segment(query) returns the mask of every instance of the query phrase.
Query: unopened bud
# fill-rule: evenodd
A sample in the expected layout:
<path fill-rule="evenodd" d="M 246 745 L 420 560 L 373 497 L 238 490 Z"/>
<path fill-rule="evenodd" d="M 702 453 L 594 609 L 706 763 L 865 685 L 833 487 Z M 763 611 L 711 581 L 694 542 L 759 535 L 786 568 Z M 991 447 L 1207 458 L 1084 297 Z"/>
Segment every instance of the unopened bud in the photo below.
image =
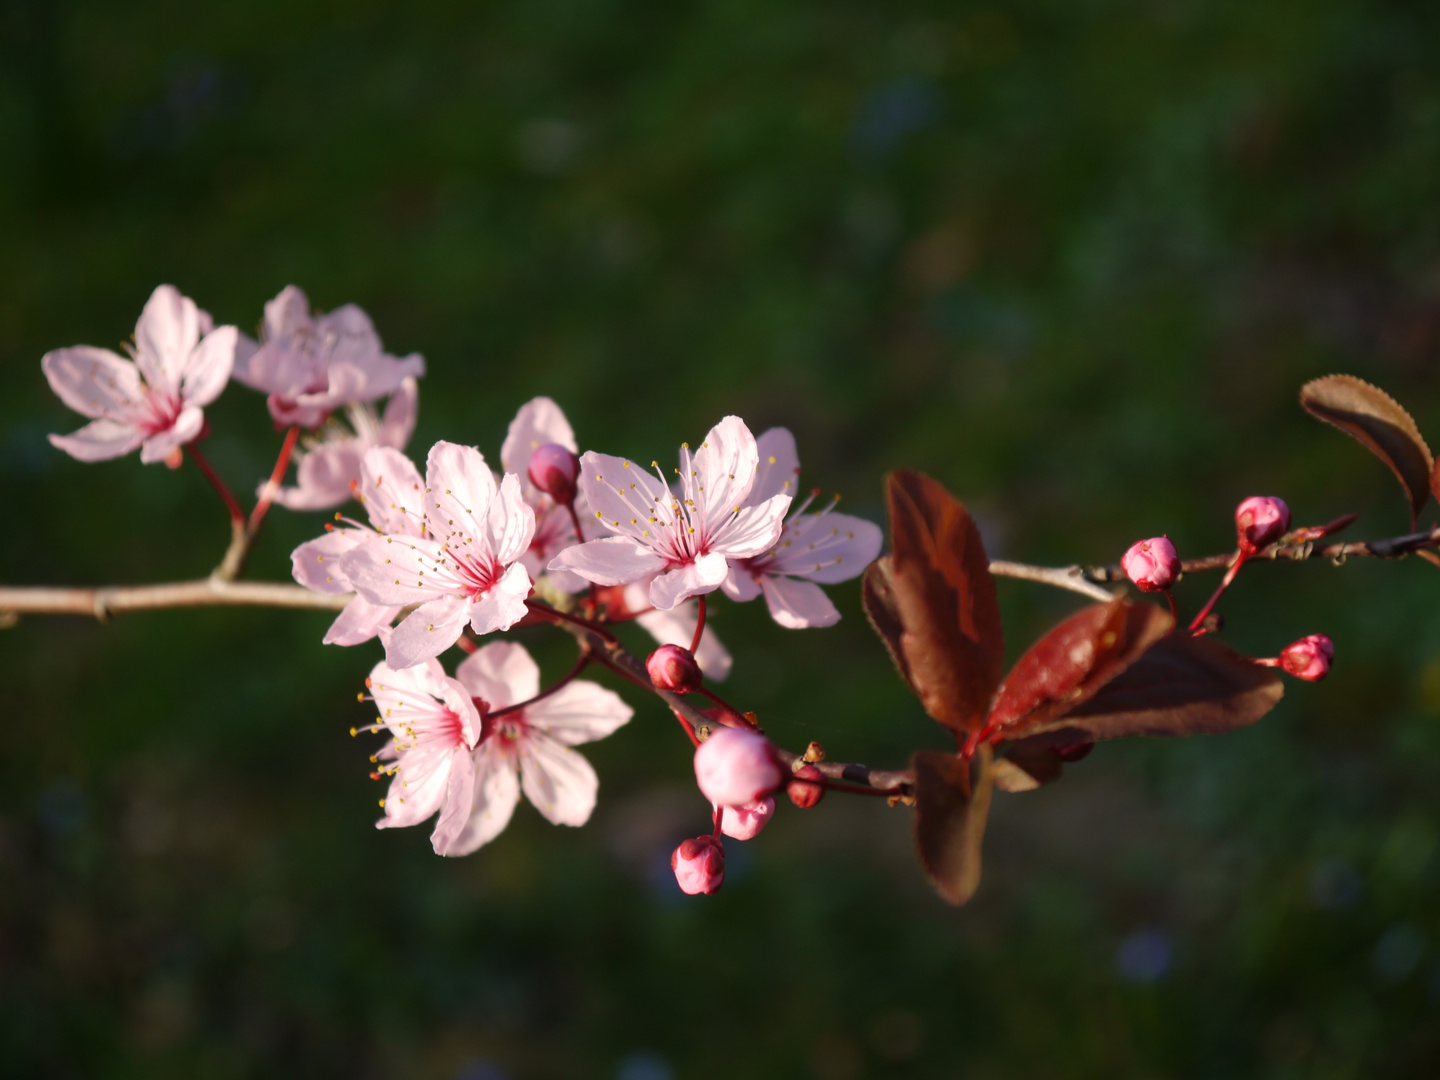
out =
<path fill-rule="evenodd" d="M 681 694 L 691 693 L 702 685 L 703 677 L 695 657 L 689 650 L 677 645 L 664 645 L 652 652 L 647 660 L 646 667 L 652 682 L 657 688 Z"/>
<path fill-rule="evenodd" d="M 1328 675 L 1334 654 L 1333 642 L 1327 635 L 1313 634 L 1299 640 L 1284 649 L 1280 655 L 1280 666 L 1290 675 L 1309 681 L 1317 681 Z"/>
<path fill-rule="evenodd" d="M 1122 567 L 1127 576 L 1141 591 L 1148 592 L 1164 591 L 1170 588 L 1180 572 L 1180 562 L 1175 548 L 1166 535 L 1138 542 L 1131 546 L 1122 559 Z"/>
<path fill-rule="evenodd" d="M 776 803 L 774 797 L 768 797 L 743 806 L 727 806 L 722 809 L 721 830 L 725 835 L 741 841 L 750 840 L 760 833 L 776 810 Z"/>
<path fill-rule="evenodd" d="M 672 854 L 671 865 L 680 888 L 688 895 L 711 894 L 720 889 L 724 879 L 724 850 L 721 842 L 712 836 L 707 835 L 683 841 Z"/>
<path fill-rule="evenodd" d="M 715 732 L 695 750 L 694 767 L 698 786 L 707 799 L 720 806 L 744 806 L 762 799 L 780 786 L 784 777 L 770 744 L 765 738 L 752 732 L 733 728 L 725 728 Z"/>
<path fill-rule="evenodd" d="M 794 769 L 794 777 L 787 782 L 786 793 L 794 805 L 801 809 L 809 809 L 816 805 L 824 796 L 823 775 L 813 764 L 805 764 Z"/>
<path fill-rule="evenodd" d="M 575 498 L 579 464 L 577 455 L 560 444 L 550 443 L 538 447 L 531 456 L 528 471 L 529 480 L 541 491 L 549 495 L 559 504 L 570 505 Z"/>
<path fill-rule="evenodd" d="M 171 470 L 177 470 L 182 466 L 184 459 L 183 448 L 178 446 L 169 452 L 163 460 L 164 464 Z"/>
<path fill-rule="evenodd" d="M 1236 510 L 1237 535 L 1240 549 L 1247 555 L 1253 554 L 1277 540 L 1288 530 L 1291 518 L 1289 509 L 1285 502 L 1277 497 L 1256 497 L 1248 498 L 1241 502 Z"/>

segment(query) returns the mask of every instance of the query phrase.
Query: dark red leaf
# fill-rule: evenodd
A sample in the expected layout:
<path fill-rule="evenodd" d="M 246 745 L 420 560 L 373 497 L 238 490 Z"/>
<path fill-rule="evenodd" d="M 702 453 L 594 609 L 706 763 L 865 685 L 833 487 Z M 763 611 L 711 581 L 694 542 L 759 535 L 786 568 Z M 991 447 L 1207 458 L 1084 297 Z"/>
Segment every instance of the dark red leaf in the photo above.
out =
<path fill-rule="evenodd" d="M 1283 682 L 1274 670 L 1254 664 L 1210 636 L 1169 635 L 1152 645 L 1146 653 L 1077 708 L 1044 724 L 1026 728 L 1029 735 L 1050 732 L 1068 741 L 1113 739 L 1128 736 L 1180 736 L 1220 733 L 1253 724 L 1271 710 L 1283 696 Z"/>
<path fill-rule="evenodd" d="M 898 471 L 887 477 L 886 489 L 891 525 L 892 554 L 865 578 L 865 597 L 872 621 L 889 646 L 898 666 L 930 716 L 960 734 L 978 729 L 1003 669 L 1003 641 L 998 601 L 979 532 L 963 505 L 932 479 L 916 472 Z"/>
<path fill-rule="evenodd" d="M 1412 512 L 1412 528 L 1432 488 L 1440 497 L 1440 475 L 1436 474 L 1432 455 L 1409 413 L 1385 392 L 1355 377 L 1344 375 L 1333 375 L 1308 382 L 1300 391 L 1300 404 L 1313 415 L 1354 437 L 1389 466 L 1406 490 Z"/>
<path fill-rule="evenodd" d="M 912 760 L 916 778 L 916 836 L 923 868 L 943 898 L 955 905 L 964 904 L 974 893 L 980 881 L 982 843 L 993 787 L 990 747 L 984 745 L 971 761 L 935 751 L 917 751 Z"/>
<path fill-rule="evenodd" d="M 1085 608 L 1061 622 L 1021 657 L 1002 684 L 985 725 L 985 734 L 1009 739 L 1038 728 L 1091 698 L 1110 680 L 1116 677 L 1173 627 L 1172 616 L 1155 605 L 1119 599 Z"/>

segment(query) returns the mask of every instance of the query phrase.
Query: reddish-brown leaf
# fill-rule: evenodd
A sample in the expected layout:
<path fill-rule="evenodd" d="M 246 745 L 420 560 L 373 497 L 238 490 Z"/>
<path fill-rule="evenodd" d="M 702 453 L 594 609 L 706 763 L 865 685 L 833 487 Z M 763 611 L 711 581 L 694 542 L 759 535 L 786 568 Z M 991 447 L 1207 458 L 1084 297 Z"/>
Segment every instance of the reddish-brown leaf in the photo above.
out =
<path fill-rule="evenodd" d="M 1083 735 L 1078 743 L 1064 738 L 1065 732 L 1023 739 L 1009 744 L 1003 757 L 996 758 L 994 762 L 995 787 L 1010 793 L 1028 791 L 1060 779 L 1065 764 L 1083 759 L 1094 748 L 1094 742 Z"/>
<path fill-rule="evenodd" d="M 1044 724 L 1028 728 L 1029 735 L 1047 732 L 1071 741 L 1086 738 L 1101 740 L 1130 736 L 1180 736 L 1221 733 L 1252 724 L 1269 712 L 1283 696 L 1283 682 L 1274 670 L 1254 664 L 1210 636 L 1169 635 L 1152 645 L 1145 654 L 1078 707 Z"/>
<path fill-rule="evenodd" d="M 963 505 L 932 479 L 916 472 L 898 471 L 887 476 L 886 491 L 890 515 L 892 552 L 884 566 L 866 578 L 866 595 L 872 620 L 889 646 L 900 668 L 930 716 L 960 734 L 978 729 L 1003 669 L 1003 641 L 998 601 L 979 532 Z"/>
<path fill-rule="evenodd" d="M 862 599 L 867 616 L 873 628 L 885 644 L 901 676 L 918 696 L 918 691 L 911 680 L 908 666 L 901 640 L 904 629 L 895 599 L 890 556 L 886 555 L 878 558 L 867 567 L 862 580 Z"/>
<path fill-rule="evenodd" d="M 986 735 L 998 734 L 1001 739 L 1015 738 L 1071 711 L 1095 695 L 1108 681 L 1115 678 L 1174 626 L 1172 616 L 1151 603 L 1134 604 L 1122 597 L 1107 603 L 1090 606 L 1069 617 L 1044 636 L 1020 658 L 1000 688 L 984 728 Z"/>
<path fill-rule="evenodd" d="M 1354 437 L 1390 467 L 1405 489 L 1412 511 L 1412 528 L 1432 488 L 1440 498 L 1440 481 L 1431 452 L 1409 413 L 1385 392 L 1355 377 L 1344 375 L 1333 375 L 1305 383 L 1300 392 L 1301 405 L 1313 415 Z"/>
<path fill-rule="evenodd" d="M 984 745 L 971 761 L 935 751 L 917 751 L 912 760 L 916 778 L 916 835 L 922 866 L 942 897 L 952 904 L 962 905 L 973 895 L 980 881 L 982 843 L 993 787 L 990 748 Z"/>

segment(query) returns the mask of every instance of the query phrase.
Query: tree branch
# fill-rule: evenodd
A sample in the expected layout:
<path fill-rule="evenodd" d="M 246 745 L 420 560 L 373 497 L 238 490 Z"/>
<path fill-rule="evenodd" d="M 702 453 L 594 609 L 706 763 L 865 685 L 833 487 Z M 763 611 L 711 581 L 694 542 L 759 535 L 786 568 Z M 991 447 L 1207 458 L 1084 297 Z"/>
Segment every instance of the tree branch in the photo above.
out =
<path fill-rule="evenodd" d="M 63 614 L 93 617 L 105 621 L 110 615 L 137 611 L 216 606 L 242 606 L 339 611 L 350 601 L 351 594 L 320 594 L 293 584 L 262 582 L 236 582 L 214 576 L 205 579 L 142 586 L 87 588 L 18 588 L 0 587 L 0 615 L 17 616 L 25 614 Z"/>

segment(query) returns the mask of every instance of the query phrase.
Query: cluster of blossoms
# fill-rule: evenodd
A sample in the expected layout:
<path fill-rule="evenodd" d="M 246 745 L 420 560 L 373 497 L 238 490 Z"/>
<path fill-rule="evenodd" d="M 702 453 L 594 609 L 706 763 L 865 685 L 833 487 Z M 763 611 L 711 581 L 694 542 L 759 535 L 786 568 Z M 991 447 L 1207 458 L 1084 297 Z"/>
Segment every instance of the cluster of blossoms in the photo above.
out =
<path fill-rule="evenodd" d="M 631 709 L 611 691 L 572 674 L 542 691 L 538 666 L 519 643 L 476 640 L 531 621 L 569 621 L 594 627 L 634 619 L 660 643 L 649 665 L 656 686 L 689 694 L 727 676 L 732 659 L 705 622 L 706 595 L 718 590 L 736 602 L 763 596 L 775 621 L 786 628 L 830 627 L 840 615 L 819 586 L 857 577 L 879 553 L 883 537 L 876 524 L 796 499 L 800 467 L 794 437 L 781 427 L 755 437 L 738 416 L 721 419 L 694 450 L 682 444 L 672 480 L 623 458 L 580 449 L 561 407 L 541 396 L 520 408 L 499 451 L 497 470 L 476 447 L 441 441 L 430 447 L 423 473 L 404 452 L 415 426 L 423 358 L 387 354 L 366 312 L 352 304 L 315 314 L 302 290 L 289 286 L 266 305 L 258 341 L 214 320 L 171 286 L 159 287 L 139 319 L 130 358 L 84 345 L 46 354 L 42 368 L 59 397 L 93 422 L 51 442 L 81 460 L 96 461 L 141 449 L 142 460 L 179 467 L 187 451 L 221 490 L 238 521 L 238 504 L 205 462 L 198 445 L 208 433 L 202 410 L 233 380 L 265 394 L 272 423 L 288 435 L 273 477 L 257 494 L 292 510 L 334 510 L 353 498 L 365 514 L 342 515 L 292 554 L 292 576 L 308 590 L 351 597 L 324 636 L 325 643 L 352 646 L 378 638 L 386 655 L 365 681 L 380 718 L 362 730 L 387 733 L 372 776 L 391 778 L 380 827 L 408 826 L 435 818 L 432 845 L 440 855 L 468 854 L 495 837 L 508 823 L 521 793 L 554 824 L 583 825 L 595 805 L 598 778 L 574 746 L 608 736 L 630 719 Z M 774 813 L 780 767 L 761 735 L 723 727 L 708 741 L 695 732 L 699 786 L 714 806 L 715 833 L 698 841 L 717 868 L 698 889 L 691 859 L 676 855 L 676 876 L 687 891 L 713 892 L 724 870 L 720 835 L 751 839 Z M 438 658 L 456 644 L 469 654 L 449 676 Z M 734 774 L 760 763 L 763 775 L 739 782 Z M 293 453 L 297 480 L 281 484 Z"/>

